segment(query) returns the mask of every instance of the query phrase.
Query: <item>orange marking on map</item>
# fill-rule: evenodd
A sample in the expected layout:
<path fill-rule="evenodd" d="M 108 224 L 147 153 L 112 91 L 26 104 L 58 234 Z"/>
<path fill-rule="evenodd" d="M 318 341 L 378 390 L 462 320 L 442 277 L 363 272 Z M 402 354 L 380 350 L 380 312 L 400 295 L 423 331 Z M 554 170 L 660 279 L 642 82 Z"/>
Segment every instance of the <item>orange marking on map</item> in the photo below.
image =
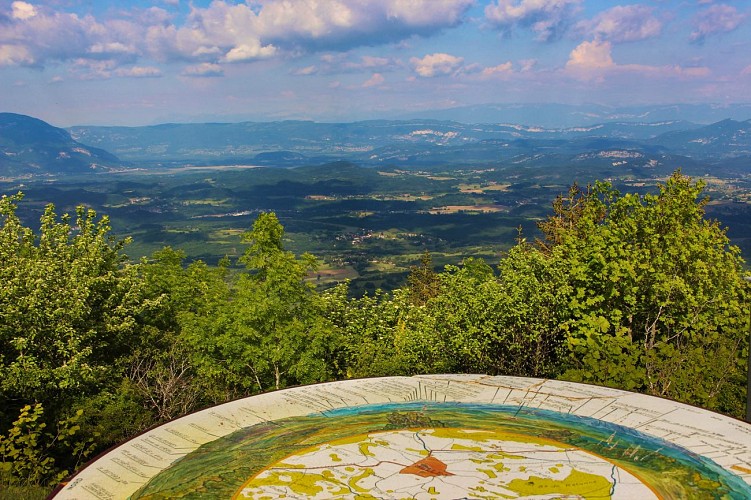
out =
<path fill-rule="evenodd" d="M 732 465 L 730 468 L 746 474 L 751 474 L 751 469 L 742 466 L 736 465 Z"/>
<path fill-rule="evenodd" d="M 413 474 L 423 477 L 452 476 L 453 474 L 447 471 L 447 465 L 438 459 L 432 456 L 429 456 L 413 464 L 406 467 L 400 471 L 400 474 Z"/>

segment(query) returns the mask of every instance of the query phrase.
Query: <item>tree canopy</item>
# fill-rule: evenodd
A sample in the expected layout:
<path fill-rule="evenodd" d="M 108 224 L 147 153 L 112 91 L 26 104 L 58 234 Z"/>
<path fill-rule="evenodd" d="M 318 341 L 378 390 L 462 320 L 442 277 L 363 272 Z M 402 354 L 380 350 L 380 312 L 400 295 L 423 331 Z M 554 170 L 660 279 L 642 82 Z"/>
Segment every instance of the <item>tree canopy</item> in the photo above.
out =
<path fill-rule="evenodd" d="M 318 262 L 309 254 L 298 256 L 286 249 L 284 229 L 274 213 L 261 214 L 242 238 L 247 247 L 234 269 L 226 258 L 215 268 L 198 261 L 186 265 L 184 252 L 166 247 L 140 262 L 129 262 L 121 251 L 128 242 L 112 239 L 108 219 L 80 206 L 73 221 L 48 206 L 36 231 L 24 226 L 16 213 L 21 194 L 0 199 L 0 437 L 0 483 L 45 483 L 75 469 L 86 457 L 149 426 L 222 401 L 287 386 L 352 377 L 445 372 L 480 373 L 559 378 L 645 392 L 741 417 L 746 399 L 745 370 L 748 357 L 749 288 L 740 254 L 718 222 L 706 218 L 702 184 L 676 172 L 652 195 L 621 194 L 605 182 L 584 189 L 574 186 L 554 202 L 552 215 L 539 224 L 543 238 L 533 244 L 522 238 L 494 267 L 476 258 L 435 271 L 430 253 L 424 253 L 401 288 L 389 293 L 379 290 L 360 298 L 349 296 L 347 281 L 327 290 L 316 289 L 311 278 Z"/>
<path fill-rule="evenodd" d="M 654 195 L 620 194 L 607 184 L 598 183 L 589 191 L 574 190 L 567 199 L 556 205 L 556 213 L 541 225 L 546 239 L 543 247 L 547 258 L 566 263 L 571 293 L 567 323 L 568 366 L 563 374 L 566 378 L 644 392 L 736 414 L 742 411 L 743 377 L 747 353 L 749 296 L 739 249 L 731 245 L 724 229 L 705 217 L 702 184 L 676 172 Z"/>

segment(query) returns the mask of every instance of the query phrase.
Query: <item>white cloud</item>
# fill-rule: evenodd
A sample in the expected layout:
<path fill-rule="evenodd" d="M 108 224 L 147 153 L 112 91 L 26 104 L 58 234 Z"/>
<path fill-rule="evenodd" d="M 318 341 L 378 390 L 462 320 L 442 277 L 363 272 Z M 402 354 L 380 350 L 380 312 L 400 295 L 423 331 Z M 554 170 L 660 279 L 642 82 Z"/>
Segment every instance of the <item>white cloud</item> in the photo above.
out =
<path fill-rule="evenodd" d="M 328 72 L 335 72 L 339 71 L 348 72 L 353 72 L 365 70 L 392 71 L 403 66 L 403 64 L 391 58 L 368 56 L 363 56 L 356 60 L 344 60 L 340 61 L 336 65 L 336 61 L 332 61 L 334 64 L 327 68 Z"/>
<path fill-rule="evenodd" d="M 271 57 L 276 53 L 276 48 L 272 45 L 261 46 L 260 42 L 256 40 L 252 40 L 247 43 L 244 43 L 237 46 L 228 51 L 223 60 L 227 62 L 241 62 Z"/>
<path fill-rule="evenodd" d="M 390 19 L 400 20 L 411 26 L 452 26 L 461 22 L 461 18 L 467 8 L 474 4 L 474 0 L 392 0 L 386 2 L 386 16 Z"/>
<path fill-rule="evenodd" d="M 634 5 L 616 6 L 595 16 L 592 20 L 583 21 L 578 24 L 579 29 L 595 38 L 609 40 L 613 42 L 629 42 L 653 38 L 660 35 L 662 28 L 662 22 L 653 16 L 653 7 L 635 4 Z"/>
<path fill-rule="evenodd" d="M 314 65 L 310 65 L 305 67 L 294 70 L 293 73 L 295 75 L 302 76 L 306 76 L 316 74 L 318 73 L 318 68 Z"/>
<path fill-rule="evenodd" d="M 485 16 L 488 22 L 495 27 L 509 33 L 517 25 L 530 28 L 537 33 L 538 40 L 547 41 L 558 38 L 568 26 L 576 13 L 580 10 L 579 6 L 583 0 L 498 0 L 485 8 Z"/>
<path fill-rule="evenodd" d="M 520 71 L 523 72 L 528 72 L 532 70 L 537 64 L 538 61 L 535 59 L 526 59 L 524 60 L 520 60 L 519 62 L 521 65 Z"/>
<path fill-rule="evenodd" d="M 202 60 L 206 59 L 211 60 L 215 60 L 221 58 L 223 53 L 222 49 L 216 46 L 200 46 L 194 50 L 190 53 L 190 57 L 198 60 Z"/>
<path fill-rule="evenodd" d="M 292 74 L 298 75 L 325 74 L 358 73 L 363 71 L 380 73 L 393 71 L 405 67 L 402 62 L 393 58 L 364 55 L 357 58 L 352 58 L 350 53 L 327 53 L 320 56 L 320 65 L 312 65 L 297 69 Z"/>
<path fill-rule="evenodd" d="M 734 30 L 746 19 L 747 15 L 738 12 L 736 8 L 732 6 L 724 4 L 716 4 L 698 13 L 694 20 L 694 30 L 690 36 L 690 40 L 696 42 L 701 42 L 709 36 L 717 34 L 730 32 Z"/>
<path fill-rule="evenodd" d="M 657 66 L 634 64 L 615 64 L 611 54 L 612 44 L 608 41 L 596 41 L 584 42 L 573 49 L 565 66 L 565 72 L 577 79 L 602 81 L 609 75 L 621 75 L 627 73 L 636 73 L 646 78 L 671 79 L 690 79 L 710 76 L 710 69 L 700 66 L 694 67 L 683 67 L 679 65 Z"/>
<path fill-rule="evenodd" d="M 325 2 L 320 2 L 312 0 L 288 0 L 290 1 L 264 3 L 256 19 L 256 31 L 264 36 L 283 40 L 289 38 L 300 37 L 314 39 L 329 36 L 338 31 L 353 28 L 363 14 L 357 10 L 357 4 L 352 4 L 339 0 L 332 0 Z"/>
<path fill-rule="evenodd" d="M 360 66 L 358 67 L 367 68 L 384 67 L 390 65 L 392 61 L 388 58 L 382 57 L 362 56 Z"/>
<path fill-rule="evenodd" d="M 5 66 L 26 65 L 30 65 L 34 63 L 34 58 L 30 52 L 24 46 L 9 44 L 0 44 L 0 67 Z"/>
<path fill-rule="evenodd" d="M 181 73 L 181 75 L 189 77 L 220 77 L 225 75 L 223 69 L 220 65 L 212 63 L 202 63 L 185 67 Z"/>
<path fill-rule="evenodd" d="M 127 23 L 130 27 L 134 22 L 141 26 L 164 25 L 171 24 L 176 15 L 163 8 L 154 6 L 147 8 L 123 12 L 124 19 L 109 19 L 106 24 L 111 27 L 115 26 L 119 23 Z"/>
<path fill-rule="evenodd" d="M 245 3 L 234 3 L 222 0 L 213 0 L 204 7 L 191 4 L 189 14 L 177 24 L 175 14 L 159 7 L 118 11 L 119 18 L 98 18 L 92 15 L 81 16 L 54 9 L 53 2 L 41 7 L 20 0 L 12 2 L 8 13 L 0 13 L 0 18 L 5 19 L 0 35 L 3 65 L 43 65 L 51 61 L 68 61 L 89 57 L 94 59 L 113 58 L 124 64 L 132 64 L 141 59 L 149 59 L 156 62 L 181 61 L 194 63 L 245 62 L 277 56 L 291 56 L 323 50 L 345 51 L 351 48 L 401 41 L 415 35 L 429 35 L 460 24 L 474 0 L 249 0 Z M 362 65 L 371 64 L 374 69 L 378 63 L 375 57 L 371 61 L 363 60 Z M 162 0 L 163 4 L 176 5 L 175 0 Z"/>
<path fill-rule="evenodd" d="M 342 50 L 353 47 L 401 40 L 415 34 L 427 35 L 459 24 L 474 0 L 278 0 L 269 0 L 233 5 L 217 0 L 205 8 L 193 7 L 186 25 L 176 30 L 176 45 L 183 54 L 190 46 L 209 45 L 222 47 L 229 51 L 243 45 L 259 44 L 263 46 L 273 46 L 288 52 L 328 49 Z"/>
<path fill-rule="evenodd" d="M 132 45 L 119 42 L 97 42 L 90 46 L 86 51 L 87 54 L 93 58 L 110 58 L 115 57 L 124 60 L 132 60 L 136 58 L 138 54 L 138 50 Z"/>
<path fill-rule="evenodd" d="M 585 41 L 572 50 L 565 68 L 572 69 L 582 69 L 586 70 L 595 68 L 599 69 L 615 66 L 611 54 L 611 43 L 608 41 L 595 41 L 587 42 Z"/>
<path fill-rule="evenodd" d="M 11 15 L 13 19 L 26 20 L 31 18 L 37 15 L 37 11 L 36 7 L 31 4 L 21 1 L 16 1 L 11 4 Z"/>
<path fill-rule="evenodd" d="M 130 68 L 121 68 L 115 71 L 115 75 L 120 77 L 143 78 L 153 78 L 162 77 L 162 72 L 158 67 L 154 67 L 135 66 Z"/>
<path fill-rule="evenodd" d="M 484 68 L 481 72 L 482 76 L 487 77 L 502 75 L 508 75 L 512 72 L 513 68 L 513 64 L 509 61 L 508 62 L 491 67 Z"/>
<path fill-rule="evenodd" d="M 111 59 L 96 60 L 87 58 L 79 58 L 74 60 L 70 71 L 78 78 L 84 80 L 104 80 L 112 78 L 113 72 L 117 65 L 117 62 Z"/>
<path fill-rule="evenodd" d="M 369 79 L 362 84 L 362 87 L 366 88 L 373 87 L 381 85 L 385 82 L 385 78 L 379 73 L 374 73 Z"/>
<path fill-rule="evenodd" d="M 121 19 L 101 23 L 89 15 L 81 17 L 75 14 L 57 12 L 45 7 L 39 7 L 23 2 L 13 2 L 11 15 L 0 31 L 0 45 L 15 45 L 13 64 L 42 66 L 49 61 L 69 61 L 89 57 L 94 59 L 115 58 L 131 63 L 141 52 L 137 46 L 141 41 L 144 28 L 137 23 Z M 22 53 L 25 57 L 17 57 Z"/>
<path fill-rule="evenodd" d="M 460 70 L 465 59 L 444 53 L 436 53 L 427 55 L 422 58 L 411 58 L 410 60 L 416 72 L 419 76 L 428 78 L 438 76 L 454 74 Z"/>

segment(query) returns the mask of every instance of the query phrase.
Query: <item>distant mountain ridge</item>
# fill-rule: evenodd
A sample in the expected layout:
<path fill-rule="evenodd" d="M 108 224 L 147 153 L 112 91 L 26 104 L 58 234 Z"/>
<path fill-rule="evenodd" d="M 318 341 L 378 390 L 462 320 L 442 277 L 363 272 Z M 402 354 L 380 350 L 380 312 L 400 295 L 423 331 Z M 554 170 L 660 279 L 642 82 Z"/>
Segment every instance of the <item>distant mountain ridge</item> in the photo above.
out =
<path fill-rule="evenodd" d="M 673 131 L 664 133 L 652 140 L 653 143 L 658 144 L 678 154 L 700 158 L 712 156 L 717 157 L 734 157 L 751 155 L 751 119 L 743 121 L 738 121 L 726 119 L 711 125 L 694 129 Z"/>
<path fill-rule="evenodd" d="M 495 104 L 487 104 L 457 107 L 439 110 L 421 111 L 418 116 L 426 119 L 447 120 L 468 123 L 516 123 L 549 128 L 583 127 L 610 122 L 636 122 L 649 123 L 669 121 L 685 121 L 706 125 L 726 119 L 744 120 L 751 116 L 751 103 L 738 103 L 730 105 L 716 104 L 687 104 L 610 106 L 595 104 L 559 104 L 543 103 Z M 412 119 L 414 114 L 405 113 L 394 117 L 394 119 Z"/>
<path fill-rule="evenodd" d="M 343 158 L 366 162 L 377 161 L 381 154 L 399 157 L 401 152 L 408 155 L 417 149 L 434 148 L 487 146 L 487 141 L 550 140 L 569 140 L 596 137 L 641 141 L 653 138 L 664 132 L 687 130 L 701 127 L 690 122 L 672 121 L 657 123 L 613 122 L 584 127 L 553 129 L 512 124 L 468 124 L 450 121 L 426 120 L 373 120 L 351 123 L 324 123 L 299 121 L 186 124 L 167 124 L 143 127 L 119 127 L 79 126 L 68 129 L 75 139 L 113 152 L 122 158 L 133 161 L 210 161 L 224 158 L 252 162 L 291 162 L 303 160 L 329 161 Z"/>
<path fill-rule="evenodd" d="M 24 115 L 9 113 L 0 113 L 0 177 L 21 175 L 62 174 L 80 173 L 113 169 L 122 167 L 122 162 L 114 155 L 101 149 L 89 147 L 74 140 L 66 130 L 52 126 L 44 121 Z"/>
<path fill-rule="evenodd" d="M 132 127 L 79 126 L 64 130 L 27 116 L 0 112 L 0 176 L 78 173 L 114 170 L 126 166 L 119 158 L 143 168 L 160 165 L 251 165 L 285 167 L 322 164 L 342 160 L 365 166 L 391 166 L 425 168 L 452 165 L 503 165 L 556 166 L 586 163 L 641 166 L 646 168 L 690 165 L 696 162 L 751 158 L 751 120 L 739 121 L 727 119 L 706 126 L 679 120 L 658 122 L 614 121 L 591 125 L 555 129 L 506 123 L 471 124 L 436 120 L 376 120 L 348 123 L 324 123 L 301 121 L 183 124 Z"/>
<path fill-rule="evenodd" d="M 170 124 L 142 127 L 120 127 L 80 126 L 69 129 L 74 139 L 111 151 L 120 157 L 132 161 L 192 161 L 205 162 L 228 161 L 265 165 L 288 166 L 345 159 L 366 164 L 375 164 L 419 157 L 424 161 L 444 157 L 450 151 L 457 151 L 457 160 L 461 160 L 461 151 L 473 158 L 484 155 L 489 159 L 506 157 L 512 151 L 552 150 L 568 151 L 574 148 L 612 148 L 661 149 L 668 153 L 703 159 L 717 157 L 727 158 L 748 155 L 751 138 L 751 121 L 725 120 L 706 126 L 684 121 L 641 122 L 637 121 L 615 121 L 591 125 L 555 129 L 506 123 L 467 123 L 423 119 L 419 120 L 377 120 L 347 123 L 324 123 L 300 121 L 187 124 Z"/>

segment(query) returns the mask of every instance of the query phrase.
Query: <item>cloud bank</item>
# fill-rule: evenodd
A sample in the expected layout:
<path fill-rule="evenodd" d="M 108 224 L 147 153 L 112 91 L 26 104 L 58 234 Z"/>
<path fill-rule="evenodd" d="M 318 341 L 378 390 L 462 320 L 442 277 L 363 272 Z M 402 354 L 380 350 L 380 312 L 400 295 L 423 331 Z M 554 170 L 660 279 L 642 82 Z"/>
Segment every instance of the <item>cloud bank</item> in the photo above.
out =
<path fill-rule="evenodd" d="M 508 33 L 512 31 L 514 27 L 518 26 L 532 29 L 536 34 L 539 41 L 549 41 L 560 37 L 571 23 L 573 18 L 579 11 L 582 0 L 498 0 L 485 8 L 485 15 L 488 22 L 496 28 Z"/>
<path fill-rule="evenodd" d="M 653 15 L 654 8 L 649 6 L 634 4 L 636 5 L 617 6 L 598 14 L 590 20 L 580 22 L 577 26 L 579 30 L 599 40 L 608 40 L 615 43 L 639 41 L 656 37 L 660 35 L 662 30 L 662 22 Z"/>
<path fill-rule="evenodd" d="M 183 24 L 174 24 L 168 11 L 158 7 L 131 11 L 128 16 L 111 20 L 60 12 L 23 1 L 14 1 L 0 31 L 0 65 L 40 66 L 57 61 L 68 61 L 80 58 L 113 60 L 116 64 L 132 63 L 140 59 L 149 59 L 160 62 L 213 63 L 231 63 L 246 62 L 278 56 L 294 56 L 305 52 L 325 50 L 345 51 L 352 48 L 400 41 L 415 36 L 428 36 L 459 25 L 475 0 L 258 0 L 242 4 L 234 4 L 219 0 L 215 0 L 205 7 L 192 6 Z"/>
<path fill-rule="evenodd" d="M 694 42 L 702 42 L 707 38 L 714 35 L 731 32 L 738 28 L 742 22 L 744 22 L 748 15 L 739 12 L 735 7 L 724 4 L 715 4 L 697 14 L 694 20 L 694 30 L 690 36 L 690 40 Z"/>

